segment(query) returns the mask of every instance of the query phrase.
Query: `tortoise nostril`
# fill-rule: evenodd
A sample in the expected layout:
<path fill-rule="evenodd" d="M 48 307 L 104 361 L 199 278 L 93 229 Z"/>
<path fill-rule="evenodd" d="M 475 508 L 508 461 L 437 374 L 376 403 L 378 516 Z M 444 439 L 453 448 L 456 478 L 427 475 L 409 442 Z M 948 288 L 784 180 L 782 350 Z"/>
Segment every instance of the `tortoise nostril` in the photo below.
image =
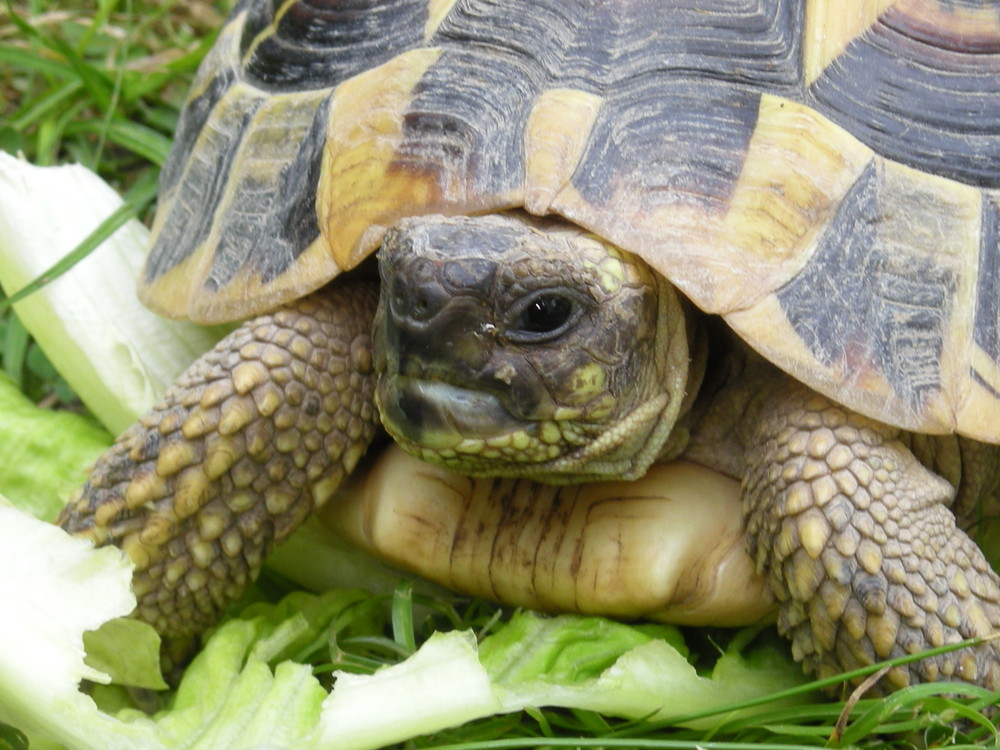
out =
<path fill-rule="evenodd" d="M 393 290 L 392 301 L 392 314 L 399 320 L 410 319 L 416 321 L 426 321 L 438 314 L 449 302 L 451 296 L 435 279 L 426 279 L 402 282 Z"/>

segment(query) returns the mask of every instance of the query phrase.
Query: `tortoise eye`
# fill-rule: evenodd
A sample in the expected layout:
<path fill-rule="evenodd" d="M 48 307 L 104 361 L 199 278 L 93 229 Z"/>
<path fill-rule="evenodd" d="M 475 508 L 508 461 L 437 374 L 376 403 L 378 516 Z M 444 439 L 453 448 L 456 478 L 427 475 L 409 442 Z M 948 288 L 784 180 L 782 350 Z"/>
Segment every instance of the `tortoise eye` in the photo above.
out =
<path fill-rule="evenodd" d="M 550 340 L 564 333 L 577 318 L 580 311 L 576 298 L 555 292 L 543 292 L 529 297 L 523 304 L 515 308 L 511 323 L 507 330 L 507 335 L 513 340 L 525 343 L 536 343 Z"/>

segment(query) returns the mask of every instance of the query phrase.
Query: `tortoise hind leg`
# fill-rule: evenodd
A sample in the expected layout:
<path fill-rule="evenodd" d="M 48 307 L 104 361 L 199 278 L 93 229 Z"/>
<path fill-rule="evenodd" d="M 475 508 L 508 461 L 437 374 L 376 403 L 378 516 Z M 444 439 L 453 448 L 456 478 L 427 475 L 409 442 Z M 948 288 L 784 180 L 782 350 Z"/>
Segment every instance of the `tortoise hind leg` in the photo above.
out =
<path fill-rule="evenodd" d="M 333 492 L 367 448 L 379 421 L 372 402 L 373 382 L 370 329 L 377 300 L 377 286 L 353 280 L 327 288 L 240 326 L 190 367 L 141 420 L 126 431 L 97 463 L 88 481 L 64 509 L 58 522 L 71 533 L 121 547 L 136 564 L 133 585 L 138 601 L 137 614 L 170 639 L 182 639 L 213 625 L 226 605 L 239 596 L 258 573 L 264 556 Z"/>
<path fill-rule="evenodd" d="M 792 640 L 794 654 L 823 676 L 974 637 L 986 636 L 1000 628 L 1000 581 L 975 543 L 957 525 L 950 506 L 955 492 L 951 485 L 916 460 L 896 430 L 853 413 L 800 386 L 766 401 L 747 452 L 743 496 L 750 551 L 781 603 L 778 627 Z M 894 668 L 887 676 L 884 688 L 898 688 L 918 681 L 963 680 L 996 689 L 1000 686 L 1000 653 L 994 644 L 965 649 Z"/>

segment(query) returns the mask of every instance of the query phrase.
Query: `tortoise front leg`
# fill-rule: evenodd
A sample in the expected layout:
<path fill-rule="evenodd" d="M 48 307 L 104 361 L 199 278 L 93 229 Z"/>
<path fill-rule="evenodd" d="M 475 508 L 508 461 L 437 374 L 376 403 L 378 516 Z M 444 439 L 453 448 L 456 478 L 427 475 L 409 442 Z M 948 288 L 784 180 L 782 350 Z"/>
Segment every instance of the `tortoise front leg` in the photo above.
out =
<path fill-rule="evenodd" d="M 97 463 L 88 481 L 61 513 L 59 523 L 71 533 L 121 547 L 136 564 L 133 585 L 138 600 L 137 615 L 173 640 L 203 631 L 253 581 L 271 547 L 285 539 L 315 507 L 322 505 L 365 452 L 379 422 L 372 400 L 374 387 L 370 331 L 377 299 L 377 286 L 353 280 L 327 288 L 242 325 L 191 366 L 140 421 L 125 432 Z"/>
<path fill-rule="evenodd" d="M 973 637 L 990 635 L 1000 627 L 1000 581 L 976 544 L 959 528 L 949 507 L 955 494 L 952 486 L 920 464 L 901 440 L 899 431 L 855 414 L 802 387 L 768 398 L 749 434 L 743 494 L 749 549 L 780 602 L 779 629 L 792 639 L 794 655 L 823 676 Z M 892 669 L 884 687 L 898 688 L 917 681 L 962 680 L 1000 689 L 1000 652 L 990 643 L 974 650 L 964 649 Z"/>

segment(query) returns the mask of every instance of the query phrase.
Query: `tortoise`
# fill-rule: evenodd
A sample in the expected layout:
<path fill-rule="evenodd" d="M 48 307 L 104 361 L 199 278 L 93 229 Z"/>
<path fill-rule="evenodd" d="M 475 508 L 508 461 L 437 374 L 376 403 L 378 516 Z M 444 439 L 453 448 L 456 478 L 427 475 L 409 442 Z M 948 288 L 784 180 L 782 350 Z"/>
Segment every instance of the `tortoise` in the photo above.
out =
<path fill-rule="evenodd" d="M 639 479 L 652 467 L 680 456 L 740 480 L 747 551 L 778 605 L 777 625 L 807 669 L 823 675 L 995 631 L 1000 624 L 1000 582 L 975 542 L 960 527 L 998 494 L 1000 388 L 1000 3 L 990 0 L 567 2 L 240 0 L 199 71 L 163 171 L 152 247 L 138 288 L 143 302 L 164 315 L 211 322 L 249 319 L 188 370 L 162 400 L 111 448 L 60 518 L 65 529 L 124 548 L 137 564 L 138 614 L 172 638 L 199 631 L 253 579 L 269 549 L 336 492 L 383 429 L 402 449 L 457 475 L 566 485 Z M 962 680 L 1000 689 L 1000 652 L 991 642 L 891 669 L 884 690 L 928 680 Z"/>

